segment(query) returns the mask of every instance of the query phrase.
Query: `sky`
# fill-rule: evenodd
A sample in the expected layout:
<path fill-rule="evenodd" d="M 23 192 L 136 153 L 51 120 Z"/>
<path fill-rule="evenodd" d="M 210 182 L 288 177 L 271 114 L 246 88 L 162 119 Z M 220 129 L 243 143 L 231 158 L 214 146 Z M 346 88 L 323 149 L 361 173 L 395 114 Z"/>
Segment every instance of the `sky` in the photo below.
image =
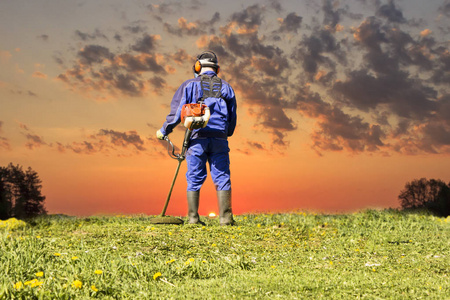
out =
<path fill-rule="evenodd" d="M 337 213 L 371 209 L 395 208 L 400 206 L 397 197 L 407 182 L 421 178 L 450 180 L 450 0 L 314 0 L 217 1 L 195 0 L 179 1 L 109 0 L 83 1 L 35 0 L 1 0 L 0 5 L 0 165 L 17 164 L 35 170 L 41 179 L 47 212 L 82 216 L 104 214 L 158 214 L 162 211 L 178 162 L 169 158 L 165 143 L 156 139 L 155 133 L 162 125 L 170 109 L 170 102 L 175 91 L 182 82 L 193 77 L 192 68 L 196 55 L 205 50 L 214 50 L 219 57 L 220 77 L 232 85 L 236 93 L 238 109 L 238 124 L 234 135 L 229 139 L 234 213 L 309 211 Z M 166 214 L 186 215 L 186 166 L 183 162 Z M 218 210 L 213 183 L 209 176 L 201 191 L 199 212 L 202 216 Z M 185 130 L 179 125 L 169 138 L 180 148 Z"/>

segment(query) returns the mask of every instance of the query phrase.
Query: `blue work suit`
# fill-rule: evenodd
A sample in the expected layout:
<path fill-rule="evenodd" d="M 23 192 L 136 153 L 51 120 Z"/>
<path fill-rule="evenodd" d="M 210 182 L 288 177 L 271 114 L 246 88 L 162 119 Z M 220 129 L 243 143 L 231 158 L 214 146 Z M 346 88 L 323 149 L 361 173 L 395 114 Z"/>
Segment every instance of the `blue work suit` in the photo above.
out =
<path fill-rule="evenodd" d="M 188 149 L 186 153 L 187 169 L 186 177 L 187 181 L 187 191 L 198 191 L 201 187 L 206 179 L 207 175 L 206 162 L 209 163 L 212 178 L 217 190 L 231 190 L 230 169 L 229 150 L 227 138 L 233 135 L 236 125 L 237 118 L 236 109 L 236 100 L 234 91 L 228 83 L 222 80 L 221 93 L 221 98 L 213 98 L 211 97 L 204 99 L 204 104 L 209 107 L 211 115 L 206 128 L 194 129 L 192 135 Z M 184 104 L 196 103 L 202 98 L 203 92 L 201 86 L 201 76 L 185 81 L 178 89 L 174 95 L 171 104 L 171 110 L 160 130 L 163 135 L 169 135 L 173 130 L 181 121 L 181 109 Z M 213 76 L 217 76 L 215 72 L 211 71 L 207 71 L 201 75 Z"/>

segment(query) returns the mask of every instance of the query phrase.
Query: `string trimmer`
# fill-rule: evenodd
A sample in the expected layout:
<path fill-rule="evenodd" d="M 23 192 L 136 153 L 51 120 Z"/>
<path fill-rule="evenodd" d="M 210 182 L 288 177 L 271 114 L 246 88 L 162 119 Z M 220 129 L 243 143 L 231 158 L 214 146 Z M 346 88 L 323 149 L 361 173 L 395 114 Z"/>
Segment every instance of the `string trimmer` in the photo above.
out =
<path fill-rule="evenodd" d="M 160 215 L 151 219 L 149 223 L 158 224 L 184 224 L 181 219 L 174 217 L 165 215 L 170 199 L 173 189 L 181 164 L 185 160 L 186 150 L 188 148 L 193 129 L 204 128 L 209 120 L 210 114 L 208 106 L 201 104 L 187 104 L 183 106 L 181 117 L 183 125 L 187 128 L 185 134 L 181 151 L 181 153 L 177 154 L 175 152 L 175 148 L 168 136 L 163 137 L 168 143 L 168 153 L 171 158 L 178 160 L 178 163 L 172 183 L 162 211 Z"/>

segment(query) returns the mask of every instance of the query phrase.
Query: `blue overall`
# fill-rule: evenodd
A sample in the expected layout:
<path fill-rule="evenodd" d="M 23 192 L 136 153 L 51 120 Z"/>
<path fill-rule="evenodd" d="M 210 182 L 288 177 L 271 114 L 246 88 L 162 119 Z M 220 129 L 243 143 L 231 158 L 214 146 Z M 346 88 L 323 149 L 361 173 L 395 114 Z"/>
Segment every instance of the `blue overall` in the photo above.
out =
<path fill-rule="evenodd" d="M 211 116 L 206 127 L 193 130 L 189 147 L 186 153 L 187 169 L 186 177 L 187 181 L 187 191 L 199 191 L 207 177 L 206 162 L 208 162 L 210 167 L 210 171 L 216 190 L 231 190 L 230 169 L 229 150 L 227 137 L 233 135 L 236 125 L 237 118 L 236 111 L 236 100 L 234 91 L 228 83 L 222 80 L 221 95 L 220 99 L 211 97 L 204 99 L 204 104 L 208 106 L 210 110 Z M 192 103 L 196 103 L 202 98 L 203 92 L 200 85 L 201 76 L 185 81 L 178 89 L 173 97 L 171 104 L 171 110 L 163 126 L 160 130 L 163 135 L 169 135 L 181 120 L 181 109 L 184 104 Z M 217 76 L 213 71 L 206 71 L 203 75 L 213 76 Z"/>

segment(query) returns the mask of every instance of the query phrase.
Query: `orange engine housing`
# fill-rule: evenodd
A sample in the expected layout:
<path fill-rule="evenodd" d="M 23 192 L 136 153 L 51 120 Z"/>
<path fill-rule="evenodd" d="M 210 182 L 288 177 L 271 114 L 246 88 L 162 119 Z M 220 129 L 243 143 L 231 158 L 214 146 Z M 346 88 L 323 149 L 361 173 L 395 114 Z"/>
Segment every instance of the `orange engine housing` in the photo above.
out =
<path fill-rule="evenodd" d="M 190 103 L 192 104 L 187 104 L 183 105 L 181 112 L 181 122 L 184 123 L 187 116 L 188 117 L 200 117 L 204 115 L 205 113 L 205 108 L 207 108 L 207 106 L 203 104 L 195 103 Z"/>

